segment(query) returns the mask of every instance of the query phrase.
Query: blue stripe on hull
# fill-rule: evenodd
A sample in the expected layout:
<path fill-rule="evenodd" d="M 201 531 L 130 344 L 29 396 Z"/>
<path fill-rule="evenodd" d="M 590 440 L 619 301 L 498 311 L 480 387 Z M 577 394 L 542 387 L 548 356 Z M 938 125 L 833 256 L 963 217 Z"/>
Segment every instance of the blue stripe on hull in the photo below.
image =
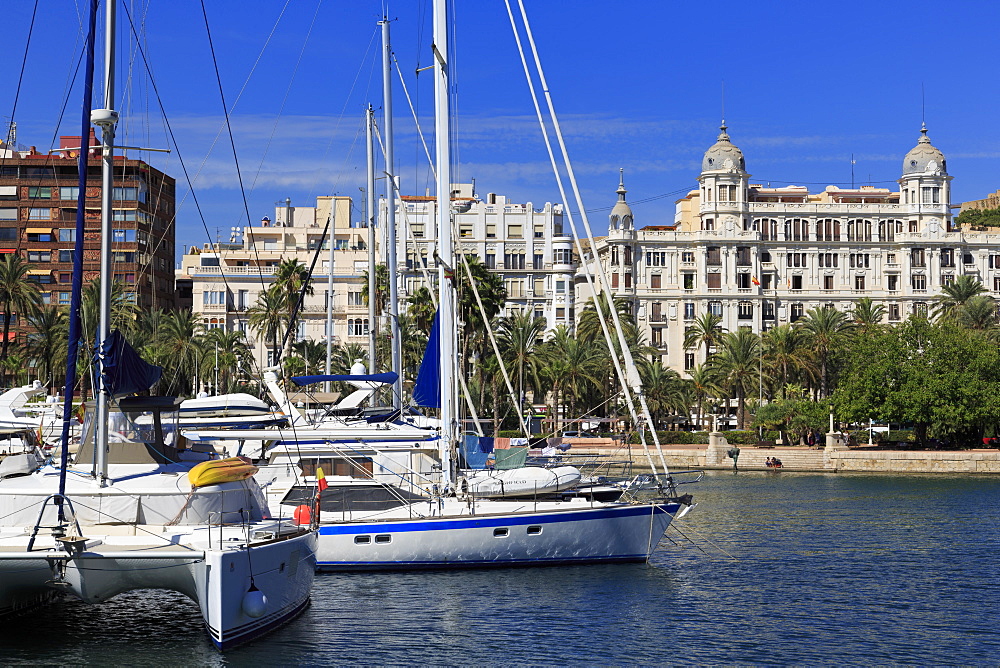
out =
<path fill-rule="evenodd" d="M 571 557 L 550 559 L 542 558 L 450 561 L 374 562 L 363 561 L 357 562 L 317 562 L 317 571 L 331 572 L 344 570 L 348 571 L 421 570 L 467 568 L 479 568 L 529 566 L 556 566 L 606 563 L 644 563 L 648 557 L 644 554 L 636 555 L 592 556 L 576 558 Z"/>
<path fill-rule="evenodd" d="M 658 513 L 675 514 L 680 506 L 676 503 L 660 505 L 625 506 L 607 509 L 586 509 L 578 511 L 535 512 L 527 511 L 514 515 L 471 517 L 460 519 L 426 519 L 406 521 L 371 522 L 357 522 L 321 525 L 319 529 L 320 536 L 365 534 L 373 531 L 384 532 L 412 532 L 458 530 L 473 528 L 505 527 L 526 525 L 549 524 L 628 517 Z"/>

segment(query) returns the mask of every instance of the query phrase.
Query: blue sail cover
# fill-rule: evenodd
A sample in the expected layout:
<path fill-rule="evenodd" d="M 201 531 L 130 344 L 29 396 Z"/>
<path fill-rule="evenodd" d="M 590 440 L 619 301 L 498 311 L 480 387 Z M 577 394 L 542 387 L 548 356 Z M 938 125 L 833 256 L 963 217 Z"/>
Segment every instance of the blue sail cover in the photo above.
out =
<path fill-rule="evenodd" d="M 432 408 L 441 408 L 440 371 L 440 310 L 435 315 L 430 335 L 419 370 L 413 393 L 414 403 L 418 406 Z"/>
<path fill-rule="evenodd" d="M 102 359 L 102 368 L 101 381 L 104 392 L 113 397 L 121 397 L 150 389 L 162 376 L 162 367 L 146 363 L 126 340 L 119 330 L 114 330 L 100 347 L 99 354 Z"/>
<path fill-rule="evenodd" d="M 387 373 L 354 375 L 347 374 L 329 375 L 312 375 L 291 377 L 291 381 L 300 386 L 330 381 L 352 381 L 361 382 L 363 381 L 390 384 L 394 383 L 398 378 L 398 374 L 394 372 L 385 372 Z"/>

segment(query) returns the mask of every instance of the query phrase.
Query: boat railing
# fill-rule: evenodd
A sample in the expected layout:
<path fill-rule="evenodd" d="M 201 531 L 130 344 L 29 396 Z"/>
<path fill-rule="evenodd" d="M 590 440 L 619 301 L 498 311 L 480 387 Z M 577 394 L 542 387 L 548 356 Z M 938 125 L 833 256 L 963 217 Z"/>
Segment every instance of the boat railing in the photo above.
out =
<path fill-rule="evenodd" d="M 58 538 L 66 536 L 66 527 L 71 523 L 76 526 L 76 536 L 82 536 L 82 531 L 71 501 L 66 495 L 58 494 L 49 495 L 42 503 L 38 518 L 32 530 L 27 546 L 27 551 L 31 552 L 40 529 L 50 529 L 54 537 Z M 54 525 L 43 525 L 46 508 L 51 501 L 59 506 L 58 510 L 59 522 Z M 69 514 L 65 512 L 63 505 L 69 506 Z"/>

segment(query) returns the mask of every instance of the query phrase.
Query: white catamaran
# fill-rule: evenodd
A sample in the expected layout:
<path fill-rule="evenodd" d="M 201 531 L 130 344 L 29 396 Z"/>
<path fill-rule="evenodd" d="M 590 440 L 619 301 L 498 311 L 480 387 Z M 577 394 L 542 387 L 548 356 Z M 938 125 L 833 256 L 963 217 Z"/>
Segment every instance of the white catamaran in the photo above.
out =
<path fill-rule="evenodd" d="M 70 463 L 68 437 L 73 392 L 66 395 L 61 462 L 30 466 L 0 480 L 0 618 L 70 594 L 88 603 L 100 603 L 122 592 L 137 589 L 165 589 L 183 593 L 198 603 L 211 641 L 222 650 L 260 636 L 295 617 L 307 606 L 314 575 L 316 536 L 312 528 L 272 519 L 259 485 L 252 477 L 257 468 L 241 459 L 220 460 L 209 454 L 185 449 L 161 416 L 178 408 L 176 400 L 166 397 L 121 398 L 154 385 L 161 371 L 143 362 L 118 332 L 110 332 L 112 155 L 118 114 L 114 110 L 115 0 L 106 2 L 105 108 L 91 111 L 97 0 L 90 2 L 87 76 L 81 137 L 86 138 L 92 121 L 103 133 L 102 242 L 101 300 L 96 377 L 100 379 L 97 407 L 89 420 L 76 462 Z M 66 388 L 74 387 L 80 326 L 84 226 L 89 150 L 81 146 L 79 161 L 80 178 Z M 136 419 L 148 415 L 144 426 Z"/>

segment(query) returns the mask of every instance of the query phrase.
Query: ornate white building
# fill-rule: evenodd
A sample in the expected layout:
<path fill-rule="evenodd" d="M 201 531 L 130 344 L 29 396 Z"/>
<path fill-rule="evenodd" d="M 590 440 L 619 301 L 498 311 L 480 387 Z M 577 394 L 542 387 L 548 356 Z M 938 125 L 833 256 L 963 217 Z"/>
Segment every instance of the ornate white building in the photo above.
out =
<path fill-rule="evenodd" d="M 648 341 L 661 351 L 664 362 L 681 371 L 703 361 L 698 351 L 683 348 L 685 328 L 700 314 L 707 311 L 721 315 L 724 329 L 749 328 L 757 333 L 797 319 L 817 305 L 848 311 L 856 300 L 866 296 L 885 306 L 887 322 L 899 322 L 915 311 L 924 311 L 943 286 L 963 274 L 973 275 L 995 294 L 1000 292 L 1000 235 L 952 227 L 950 181 L 943 153 L 932 144 L 924 127 L 916 145 L 904 156 L 898 190 L 864 186 L 847 190 L 833 186 L 812 193 L 802 186 L 770 188 L 752 184 L 742 151 L 731 142 L 724 123 L 716 143 L 705 152 L 697 188 L 677 202 L 674 222 L 637 229 L 621 183 L 611 216 L 608 236 L 595 245 L 610 279 L 612 293 L 630 299 Z M 586 283 L 577 278 L 578 299 L 587 300 Z"/>

